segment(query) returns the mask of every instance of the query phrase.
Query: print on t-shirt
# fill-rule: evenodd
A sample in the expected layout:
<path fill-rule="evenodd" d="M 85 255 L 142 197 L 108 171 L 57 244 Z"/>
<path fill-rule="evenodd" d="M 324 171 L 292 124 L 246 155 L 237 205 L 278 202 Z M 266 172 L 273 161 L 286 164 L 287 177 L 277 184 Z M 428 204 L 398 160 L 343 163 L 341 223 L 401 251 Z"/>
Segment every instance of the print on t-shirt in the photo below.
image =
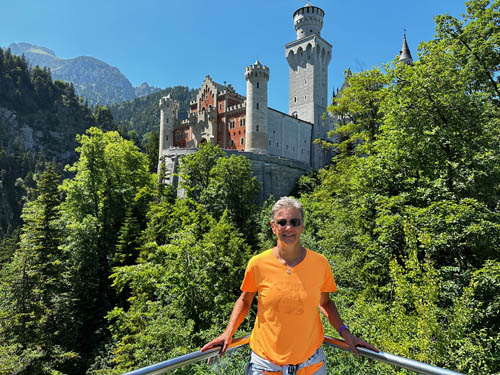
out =
<path fill-rule="evenodd" d="M 280 281 L 275 284 L 279 292 L 280 296 L 278 303 L 278 311 L 286 314 L 297 315 L 302 315 L 304 312 L 304 306 L 303 301 L 306 294 L 302 284 L 298 280 L 294 280 L 291 278 L 287 281 Z"/>

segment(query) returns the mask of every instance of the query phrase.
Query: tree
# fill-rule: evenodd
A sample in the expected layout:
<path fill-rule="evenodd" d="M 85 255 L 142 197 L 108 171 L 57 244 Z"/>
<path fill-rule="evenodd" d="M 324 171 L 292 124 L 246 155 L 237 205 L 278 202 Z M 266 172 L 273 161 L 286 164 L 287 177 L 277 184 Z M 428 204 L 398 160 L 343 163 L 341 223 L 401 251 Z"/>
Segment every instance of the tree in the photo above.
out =
<path fill-rule="evenodd" d="M 143 260 L 139 264 L 116 268 L 113 275 L 114 285 L 119 291 L 127 288 L 131 289 L 132 303 L 128 309 L 115 308 L 108 316 L 112 324 L 113 335 L 118 344 L 114 349 L 112 363 L 118 373 L 157 362 L 167 357 L 174 357 L 197 348 L 206 340 L 224 327 L 233 305 L 239 293 L 239 285 L 243 276 L 244 266 L 250 257 L 250 248 L 225 213 L 217 223 L 199 204 L 198 208 L 192 207 L 194 221 L 179 227 L 170 237 L 169 244 L 159 245 L 154 242 L 144 243 Z M 181 203 L 179 213 L 176 209 L 168 216 L 180 218 L 184 209 Z M 153 219 L 151 225 L 156 226 Z M 245 325 L 241 329 L 249 329 Z"/>
<path fill-rule="evenodd" d="M 245 157 L 233 155 L 229 157 L 219 158 L 211 170 L 209 176 L 209 185 L 202 191 L 201 198 L 201 202 L 216 219 L 220 219 L 225 211 L 229 218 L 234 224 L 246 237 L 252 243 L 254 243 L 255 229 L 253 213 L 256 212 L 256 198 L 260 187 L 259 183 L 253 175 L 250 163 Z"/>
<path fill-rule="evenodd" d="M 338 151 L 351 153 L 355 150 L 358 155 L 369 153 L 373 143 L 376 139 L 383 118 L 382 105 L 388 92 L 387 87 L 390 77 L 377 68 L 372 69 L 355 74 L 346 75 L 346 79 L 343 88 L 335 98 L 335 102 L 328 109 L 339 121 L 335 130 L 333 130 L 331 135 L 338 135 L 341 141 L 335 144 Z"/>
<path fill-rule="evenodd" d="M 143 146 L 148 157 L 149 163 L 149 171 L 152 173 L 158 173 L 159 151 L 159 136 L 157 131 L 152 131 L 145 134 L 143 138 Z"/>
<path fill-rule="evenodd" d="M 9 353 L 10 348 L 15 348 L 16 360 L 2 356 L 9 363 L 17 363 L 16 371 L 21 369 L 23 374 L 43 374 L 63 369 L 78 355 L 70 350 L 73 343 L 71 321 L 68 316 L 69 301 L 67 292 L 66 273 L 66 255 L 60 248 L 63 233 L 60 221 L 58 183 L 60 178 L 49 164 L 46 170 L 37 181 L 36 199 L 28 204 L 23 211 L 24 224 L 20 238 L 19 247 L 15 252 L 13 260 L 2 268 L 2 283 L 0 287 L 3 296 L 8 296 L 0 301 L 0 313 L 5 320 L 0 327 L 1 334 L 0 349 Z"/>
<path fill-rule="evenodd" d="M 105 315 L 113 306 L 125 303 L 127 296 L 118 298 L 111 287 L 109 277 L 114 266 L 133 263 L 140 253 L 130 245 L 137 241 L 136 237 L 145 226 L 145 213 L 151 197 L 143 192 L 154 191 L 154 178 L 149 174 L 147 159 L 131 141 L 126 141 L 116 132 L 105 132 L 96 128 L 90 128 L 83 136 L 78 136 L 80 159 L 67 169 L 74 174 L 74 178 L 63 181 L 61 189 L 67 195 L 62 205 L 63 218 L 69 232 L 63 246 L 70 256 L 69 263 L 72 298 L 75 302 L 73 308 L 75 325 L 78 330 L 78 352 L 82 353 L 82 368 L 87 368 L 95 349 L 104 342 L 107 337 Z"/>
<path fill-rule="evenodd" d="M 186 155 L 181 161 L 179 166 L 180 186 L 184 190 L 187 197 L 201 203 L 201 198 L 202 192 L 208 188 L 210 181 L 210 172 L 215 165 L 218 159 L 225 156 L 224 152 L 217 146 L 213 146 L 210 142 L 201 143 L 198 151 L 192 154 Z"/>

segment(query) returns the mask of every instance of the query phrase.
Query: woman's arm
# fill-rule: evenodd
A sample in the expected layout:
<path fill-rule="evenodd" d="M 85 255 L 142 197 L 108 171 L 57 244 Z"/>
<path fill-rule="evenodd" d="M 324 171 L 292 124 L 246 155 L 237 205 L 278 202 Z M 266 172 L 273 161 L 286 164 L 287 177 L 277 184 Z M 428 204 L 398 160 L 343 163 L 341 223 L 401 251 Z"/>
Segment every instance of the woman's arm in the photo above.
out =
<path fill-rule="evenodd" d="M 254 297 L 256 293 L 254 292 L 243 292 L 235 303 L 227 326 L 224 332 L 219 336 L 203 346 L 201 349 L 202 352 L 207 350 L 218 346 L 222 346 L 220 353 L 223 356 L 232 341 L 232 337 L 237 329 L 243 321 L 247 314 L 251 306 Z"/>
<path fill-rule="evenodd" d="M 320 303 L 320 311 L 325 315 L 332 326 L 338 331 L 344 325 L 334 302 L 331 300 L 328 292 L 321 292 Z M 354 354 L 359 355 L 359 353 L 355 346 L 360 346 L 365 347 L 378 353 L 378 350 L 374 346 L 366 342 L 358 337 L 354 335 L 347 328 L 342 330 L 340 334 L 348 345 L 350 349 Z"/>

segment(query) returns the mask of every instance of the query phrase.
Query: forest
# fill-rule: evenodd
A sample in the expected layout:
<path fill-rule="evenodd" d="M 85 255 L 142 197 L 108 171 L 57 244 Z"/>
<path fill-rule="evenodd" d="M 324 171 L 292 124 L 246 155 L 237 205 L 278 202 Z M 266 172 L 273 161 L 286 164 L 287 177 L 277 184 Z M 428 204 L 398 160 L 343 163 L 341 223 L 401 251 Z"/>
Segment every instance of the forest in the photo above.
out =
<path fill-rule="evenodd" d="M 500 0 L 467 0 L 462 18 L 437 15 L 434 39 L 420 43 L 417 61 L 410 65 L 394 62 L 350 75 L 329 111 L 342 119 L 334 134 L 339 143 L 324 145 L 338 151 L 328 167 L 302 177 L 292 193 L 305 207 L 303 245 L 327 256 L 340 291 L 331 295 L 349 329 L 382 350 L 466 374 L 492 374 L 500 372 L 500 82 Z M 91 117 L 95 125 L 76 135 L 76 158 L 62 170 L 49 159 L 35 169 L 25 195 L 18 231 L 7 231 L 0 241 L 0 374 L 116 375 L 200 349 L 198 348 L 224 330 L 250 257 L 274 245 L 269 225 L 270 208 L 278 197 L 271 197 L 260 207 L 255 200 L 259 187 L 246 157 L 225 154 L 223 150 L 208 144 L 183 159 L 178 170 L 186 195 L 178 198 L 170 186 L 160 185 L 154 170 L 154 149 L 142 149 L 123 129 L 114 126 L 110 110 L 101 109 Z M 403 370 L 331 349 L 327 351 L 329 374 L 411 374 Z M 177 374 L 241 374 L 247 358 L 245 353 L 227 355 L 213 366 L 203 363 L 175 370 Z M 0 98 L 23 97 L 19 83 L 0 64 Z M 250 334 L 255 314 L 253 309 L 234 337 Z M 67 97 L 71 97 L 71 88 L 55 83 Z M 32 68 L 28 75 L 30 80 L 43 74 Z M 325 324 L 326 334 L 337 337 L 337 333 Z M 9 78 L 9 93 L 2 89 Z"/>

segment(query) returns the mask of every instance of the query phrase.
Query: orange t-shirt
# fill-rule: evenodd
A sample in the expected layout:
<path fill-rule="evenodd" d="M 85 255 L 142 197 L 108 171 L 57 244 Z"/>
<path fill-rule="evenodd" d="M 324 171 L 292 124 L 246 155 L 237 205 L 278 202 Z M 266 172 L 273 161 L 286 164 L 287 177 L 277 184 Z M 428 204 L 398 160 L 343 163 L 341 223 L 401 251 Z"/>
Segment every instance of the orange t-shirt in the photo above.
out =
<path fill-rule="evenodd" d="M 319 312 L 319 305 L 321 292 L 335 292 L 337 288 L 329 263 L 324 256 L 306 248 L 306 255 L 303 261 L 287 273 L 288 268 L 279 261 L 269 249 L 254 257 L 249 261 L 241 288 L 242 292 L 258 292 L 258 309 L 257 316 L 250 340 L 250 346 L 256 354 L 279 365 L 298 364 L 309 358 L 323 343 L 324 335 Z"/>

